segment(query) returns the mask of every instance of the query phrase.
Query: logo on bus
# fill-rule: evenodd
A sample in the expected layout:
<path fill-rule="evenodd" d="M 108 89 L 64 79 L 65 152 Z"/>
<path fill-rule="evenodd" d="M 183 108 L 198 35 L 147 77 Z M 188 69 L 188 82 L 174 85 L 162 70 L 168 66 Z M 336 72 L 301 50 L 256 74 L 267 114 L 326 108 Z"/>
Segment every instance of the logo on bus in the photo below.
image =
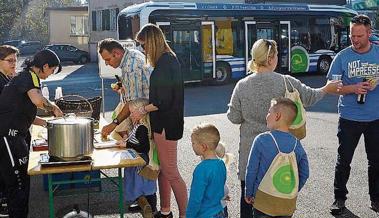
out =
<path fill-rule="evenodd" d="M 293 73 L 308 72 L 309 68 L 309 64 L 310 60 L 309 59 L 309 55 L 307 51 L 304 47 L 300 46 L 295 46 L 291 48 L 291 72 Z"/>

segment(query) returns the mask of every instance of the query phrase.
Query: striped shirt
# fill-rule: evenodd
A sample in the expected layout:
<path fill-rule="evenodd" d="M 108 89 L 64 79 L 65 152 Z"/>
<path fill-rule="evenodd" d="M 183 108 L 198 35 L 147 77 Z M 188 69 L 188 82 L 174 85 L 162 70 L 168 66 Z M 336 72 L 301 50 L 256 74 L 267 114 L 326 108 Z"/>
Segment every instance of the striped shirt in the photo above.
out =
<path fill-rule="evenodd" d="M 129 101 L 134 100 L 138 98 L 149 98 L 149 83 L 150 75 L 152 71 L 145 63 L 145 58 L 144 54 L 137 50 L 131 49 L 126 49 L 123 57 L 121 61 L 120 67 L 122 71 L 122 76 L 123 88 L 125 89 L 124 98 L 125 101 Z"/>

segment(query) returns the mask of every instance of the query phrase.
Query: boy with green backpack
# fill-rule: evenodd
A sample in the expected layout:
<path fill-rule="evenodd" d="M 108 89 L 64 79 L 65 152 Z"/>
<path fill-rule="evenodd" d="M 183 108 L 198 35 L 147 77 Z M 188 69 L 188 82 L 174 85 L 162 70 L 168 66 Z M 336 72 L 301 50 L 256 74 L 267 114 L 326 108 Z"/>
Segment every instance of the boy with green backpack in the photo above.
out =
<path fill-rule="evenodd" d="M 296 201 L 298 192 L 304 185 L 309 176 L 309 169 L 307 156 L 305 151 L 299 140 L 289 132 L 289 128 L 296 116 L 297 110 L 295 103 L 291 100 L 287 98 L 272 99 L 270 108 L 266 117 L 267 126 L 270 131 L 258 135 L 254 140 L 247 165 L 245 183 L 246 181 L 245 198 L 246 202 L 253 205 L 253 218 L 274 217 L 292 217 L 296 207 Z"/>

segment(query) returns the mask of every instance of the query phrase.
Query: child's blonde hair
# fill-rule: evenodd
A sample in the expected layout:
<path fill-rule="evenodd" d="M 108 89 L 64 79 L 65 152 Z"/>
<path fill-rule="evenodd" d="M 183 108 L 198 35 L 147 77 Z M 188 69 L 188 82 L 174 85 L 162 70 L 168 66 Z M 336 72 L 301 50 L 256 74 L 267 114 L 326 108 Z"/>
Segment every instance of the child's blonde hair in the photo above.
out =
<path fill-rule="evenodd" d="M 129 102 L 128 103 L 130 108 L 137 109 L 143 107 L 149 104 L 149 101 L 146 99 L 142 98 L 138 98 L 138 99 L 133 100 Z M 141 117 L 140 124 L 142 124 L 148 128 L 148 134 L 149 138 L 152 138 L 150 123 L 149 114 L 147 113 L 142 118 Z"/>
<path fill-rule="evenodd" d="M 260 39 L 254 43 L 252 48 L 251 51 L 252 60 L 248 62 L 248 67 L 251 72 L 257 72 L 257 69 L 262 66 L 267 66 L 269 57 L 273 58 L 275 54 L 276 56 L 277 50 L 277 44 L 274 40 Z"/>
<path fill-rule="evenodd" d="M 234 155 L 230 153 L 227 153 L 225 147 L 224 143 L 220 142 L 219 142 L 215 150 L 217 156 L 224 161 L 226 168 L 228 168 L 233 161 Z"/>
<path fill-rule="evenodd" d="M 213 124 L 209 124 L 205 123 L 206 124 L 201 124 L 197 126 L 192 129 L 192 133 L 191 135 L 195 141 L 200 143 L 205 144 L 211 149 L 216 149 L 218 144 L 219 144 L 220 138 L 220 134 L 218 130 Z"/>

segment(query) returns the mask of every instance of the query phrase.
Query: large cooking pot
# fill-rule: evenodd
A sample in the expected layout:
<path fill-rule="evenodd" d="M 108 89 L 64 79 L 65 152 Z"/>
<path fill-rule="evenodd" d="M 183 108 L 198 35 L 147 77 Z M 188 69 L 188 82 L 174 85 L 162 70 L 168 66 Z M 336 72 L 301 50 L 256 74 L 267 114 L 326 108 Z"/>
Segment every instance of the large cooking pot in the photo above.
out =
<path fill-rule="evenodd" d="M 66 160 L 76 160 L 80 159 L 84 156 L 92 154 L 93 150 L 93 140 L 94 136 L 93 127 L 93 118 L 76 117 L 71 115 L 71 116 L 49 120 L 47 123 L 48 135 L 49 155 L 60 158 Z"/>

